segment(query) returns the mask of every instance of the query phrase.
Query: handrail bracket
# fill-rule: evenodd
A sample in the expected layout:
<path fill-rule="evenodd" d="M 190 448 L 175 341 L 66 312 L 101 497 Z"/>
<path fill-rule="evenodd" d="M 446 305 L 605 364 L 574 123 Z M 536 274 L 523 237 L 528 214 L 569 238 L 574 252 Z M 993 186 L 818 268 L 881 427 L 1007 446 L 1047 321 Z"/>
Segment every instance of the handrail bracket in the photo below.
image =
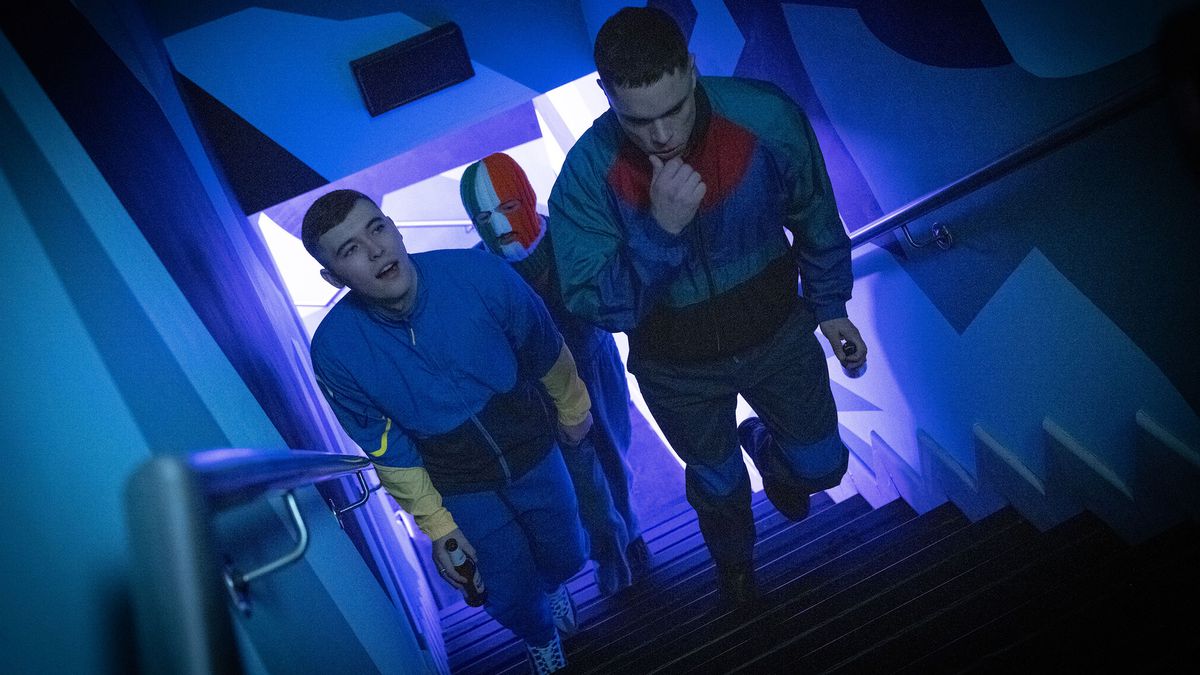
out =
<path fill-rule="evenodd" d="M 931 230 L 932 236 L 928 239 L 919 243 L 914 239 L 909 229 L 908 224 L 903 224 L 899 226 L 908 242 L 913 248 L 922 248 L 927 246 L 931 243 L 935 243 L 939 249 L 948 250 L 953 246 L 954 240 L 952 234 L 947 226 L 940 223 L 935 223 Z"/>
<path fill-rule="evenodd" d="M 361 497 L 355 502 L 344 507 L 339 508 L 335 503 L 333 499 L 328 499 L 327 502 L 329 507 L 338 521 L 339 525 L 344 528 L 342 521 L 342 515 L 354 510 L 365 504 L 373 493 L 382 487 L 382 482 L 369 488 L 363 471 L 359 470 L 356 474 L 361 491 Z"/>
<path fill-rule="evenodd" d="M 302 558 L 309 543 L 308 529 L 300 512 L 293 492 L 289 490 L 283 496 L 298 532 L 298 542 L 293 550 L 274 561 L 241 575 L 227 562 L 223 571 L 224 582 L 236 608 L 245 616 L 250 616 L 251 604 L 248 584 L 253 580 L 275 571 Z"/>

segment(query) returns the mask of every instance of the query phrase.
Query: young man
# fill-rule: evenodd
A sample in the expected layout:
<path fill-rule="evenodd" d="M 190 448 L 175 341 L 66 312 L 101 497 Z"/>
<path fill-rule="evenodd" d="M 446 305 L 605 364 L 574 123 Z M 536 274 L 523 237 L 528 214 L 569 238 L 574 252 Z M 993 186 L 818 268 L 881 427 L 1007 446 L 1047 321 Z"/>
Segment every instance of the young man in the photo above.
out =
<path fill-rule="evenodd" d="M 489 254 L 470 250 L 437 251 L 409 256 L 397 227 L 369 198 L 352 190 L 336 190 L 317 199 L 304 216 L 302 238 L 307 250 L 323 265 L 322 276 L 333 285 L 352 289 L 321 322 L 310 345 L 314 371 L 328 402 L 348 434 L 370 457 L 384 486 L 433 542 L 433 556 L 442 576 L 458 588 L 466 581 L 452 567 L 445 543 L 452 538 L 475 560 L 488 594 L 484 610 L 526 642 L 534 672 L 551 672 L 566 665 L 558 632 L 575 628 L 575 608 L 564 584 L 585 562 L 576 498 L 555 438 L 556 432 L 573 448 L 591 428 L 590 402 L 572 358 L 540 300 L 509 267 Z M 548 409 L 538 384 L 551 395 L 557 410 Z"/>
<path fill-rule="evenodd" d="M 625 458 L 630 444 L 629 392 L 621 359 L 612 335 L 568 313 L 563 305 L 550 239 L 546 234 L 545 217 L 537 212 L 536 195 L 523 169 L 507 154 L 495 153 L 469 166 L 460 180 L 460 193 L 464 206 L 486 249 L 508 261 L 544 302 L 573 356 L 592 402 L 593 428 L 577 451 L 567 453 L 567 462 L 579 500 L 580 513 L 590 541 L 590 555 L 597 564 L 597 583 L 602 595 L 610 595 L 634 583 L 647 569 L 649 554 L 630 503 L 631 470 Z"/>
<path fill-rule="evenodd" d="M 818 326 L 844 366 L 864 364 L 867 350 L 857 329 L 847 318 L 845 305 L 851 294 L 850 250 L 816 140 L 804 113 L 773 84 L 742 79 L 699 77 L 680 30 L 667 13 L 651 8 L 624 8 L 608 19 L 597 34 L 594 52 L 599 80 L 611 106 L 570 150 L 549 201 L 551 234 L 567 309 L 610 330 L 630 333 L 629 363 L 650 410 L 675 451 L 686 461 L 686 490 L 717 568 L 723 600 L 735 606 L 757 598 L 752 556 L 755 535 L 748 477 L 738 450 L 739 439 L 763 475 L 765 492 L 777 509 L 794 520 L 807 515 L 810 494 L 840 484 L 849 455 L 841 440 L 824 355 L 813 333 Z M 736 427 L 736 395 L 742 394 L 759 415 Z M 797 267 L 804 291 L 799 296 Z M 794 235 L 790 246 L 784 228 Z"/>

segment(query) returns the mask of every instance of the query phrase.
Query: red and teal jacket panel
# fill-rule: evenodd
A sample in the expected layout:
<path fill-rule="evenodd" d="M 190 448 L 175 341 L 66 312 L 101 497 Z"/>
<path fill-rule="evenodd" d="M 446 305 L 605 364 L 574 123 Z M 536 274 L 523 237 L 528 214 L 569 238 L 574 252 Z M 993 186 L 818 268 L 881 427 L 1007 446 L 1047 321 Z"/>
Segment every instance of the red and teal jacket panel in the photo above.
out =
<path fill-rule="evenodd" d="M 682 159 L 699 172 L 708 189 L 694 221 L 677 236 L 663 231 L 651 217 L 649 195 L 651 169 L 647 158 L 625 136 L 612 110 L 599 117 L 570 151 L 549 200 L 551 231 L 564 299 L 569 310 L 612 331 L 629 332 L 632 358 L 646 357 L 678 361 L 701 361 L 732 354 L 762 341 L 774 333 L 798 302 L 797 270 L 803 287 L 802 307 L 818 321 L 845 316 L 852 285 L 849 244 L 812 127 L 801 110 L 777 86 L 756 80 L 702 77 L 697 87 L 697 118 L 691 146 Z M 785 230 L 791 230 L 794 243 L 790 245 Z"/>

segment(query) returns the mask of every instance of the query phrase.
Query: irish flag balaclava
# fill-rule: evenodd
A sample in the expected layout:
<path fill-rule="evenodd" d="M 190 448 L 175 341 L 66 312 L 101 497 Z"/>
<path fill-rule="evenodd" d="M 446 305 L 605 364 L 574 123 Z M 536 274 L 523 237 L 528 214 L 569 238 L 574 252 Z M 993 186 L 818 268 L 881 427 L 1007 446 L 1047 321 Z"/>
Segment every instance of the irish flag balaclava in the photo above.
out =
<path fill-rule="evenodd" d="M 522 168 L 508 154 L 494 153 L 468 167 L 460 180 L 460 193 L 463 204 L 479 235 L 488 249 L 514 263 L 530 257 L 542 239 L 545 231 L 542 220 L 536 210 L 536 196 Z"/>

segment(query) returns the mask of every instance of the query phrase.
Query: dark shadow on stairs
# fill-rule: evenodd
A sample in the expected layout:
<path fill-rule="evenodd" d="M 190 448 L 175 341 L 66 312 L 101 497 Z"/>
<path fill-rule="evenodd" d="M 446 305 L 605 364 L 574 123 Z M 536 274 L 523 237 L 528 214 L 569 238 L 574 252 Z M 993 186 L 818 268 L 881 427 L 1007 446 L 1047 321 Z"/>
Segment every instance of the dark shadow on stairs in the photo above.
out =
<path fill-rule="evenodd" d="M 572 673 L 682 673 L 773 672 L 906 673 L 1078 671 L 1082 665 L 1115 666 L 1136 660 L 1138 672 L 1165 672 L 1197 661 L 1196 621 L 1190 619 L 1200 598 L 1200 528 L 1189 521 L 1137 546 L 1129 546 L 1098 518 L 1086 512 L 1043 533 L 1008 506 L 973 524 L 949 501 L 920 516 L 900 499 L 873 510 L 858 494 L 835 505 L 824 493 L 814 496 L 812 514 L 798 524 L 786 520 L 758 492 L 752 501 L 757 525 L 756 562 L 763 601 L 753 609 L 729 612 L 718 607 L 714 567 L 700 536 L 693 511 L 685 505 L 645 533 L 654 558 L 654 571 L 643 584 L 615 598 L 598 598 L 589 568 L 569 582 L 579 607 L 583 630 L 564 641 Z M 483 613 L 463 606 L 449 609 L 443 621 L 453 673 L 526 673 L 523 645 Z"/>

